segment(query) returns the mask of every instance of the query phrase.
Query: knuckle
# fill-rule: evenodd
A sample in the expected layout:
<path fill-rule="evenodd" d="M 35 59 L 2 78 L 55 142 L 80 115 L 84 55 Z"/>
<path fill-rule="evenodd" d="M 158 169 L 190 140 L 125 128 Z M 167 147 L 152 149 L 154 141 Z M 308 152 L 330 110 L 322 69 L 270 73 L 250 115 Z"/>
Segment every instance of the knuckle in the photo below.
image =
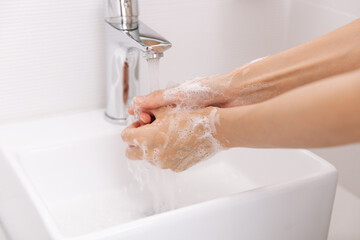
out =
<path fill-rule="evenodd" d="M 162 95 L 163 94 L 163 90 L 158 90 L 154 92 L 154 95 L 158 97 Z"/>
<path fill-rule="evenodd" d="M 157 165 L 162 169 L 169 169 L 170 168 L 169 164 L 165 161 L 164 163 L 164 161 L 160 161 L 160 164 Z"/>
<path fill-rule="evenodd" d="M 178 167 L 175 167 L 175 166 L 169 169 L 173 170 L 171 171 L 178 173 L 183 171 L 184 170 Z"/>

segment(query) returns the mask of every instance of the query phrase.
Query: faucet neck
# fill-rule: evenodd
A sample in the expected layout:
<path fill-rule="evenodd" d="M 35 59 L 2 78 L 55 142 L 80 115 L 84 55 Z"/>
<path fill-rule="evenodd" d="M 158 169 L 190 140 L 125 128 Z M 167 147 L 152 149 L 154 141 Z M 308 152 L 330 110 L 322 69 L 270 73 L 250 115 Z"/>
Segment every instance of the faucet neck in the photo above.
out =
<path fill-rule="evenodd" d="M 137 0 L 106 0 L 105 34 L 106 54 L 106 72 L 107 92 L 106 115 L 108 120 L 115 123 L 126 123 L 128 115 L 126 110 L 129 106 L 131 99 L 138 94 L 139 85 L 138 70 L 139 55 L 141 51 L 147 60 L 154 59 L 158 59 L 163 56 L 163 52 L 171 47 L 171 43 L 164 38 L 159 34 L 138 20 Z"/>
<path fill-rule="evenodd" d="M 106 2 L 107 6 L 105 6 L 105 20 L 110 23 L 115 24 L 119 26 L 120 30 L 133 30 L 138 28 L 138 4 L 137 0 L 107 0 Z"/>

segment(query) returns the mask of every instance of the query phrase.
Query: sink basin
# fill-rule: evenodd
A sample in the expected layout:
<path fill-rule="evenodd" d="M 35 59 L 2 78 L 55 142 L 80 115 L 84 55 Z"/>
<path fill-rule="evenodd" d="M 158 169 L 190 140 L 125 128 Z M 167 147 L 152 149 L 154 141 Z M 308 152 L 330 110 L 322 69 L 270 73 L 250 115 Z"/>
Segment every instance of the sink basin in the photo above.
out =
<path fill-rule="evenodd" d="M 141 189 L 128 167 L 128 163 L 124 156 L 125 147 L 120 136 L 123 126 L 112 125 L 103 120 L 103 110 L 97 110 L 56 116 L 35 120 L 4 125 L 0 129 L 0 225 L 3 225 L 9 238 L 13 240 L 53 240 L 84 239 L 88 240 L 157 239 L 250 239 L 283 240 L 326 239 L 337 180 L 337 170 L 324 160 L 306 150 L 262 149 L 233 149 L 222 152 L 182 173 L 176 174 L 176 183 L 174 187 L 176 209 L 151 216 L 151 197 L 147 191 Z"/>

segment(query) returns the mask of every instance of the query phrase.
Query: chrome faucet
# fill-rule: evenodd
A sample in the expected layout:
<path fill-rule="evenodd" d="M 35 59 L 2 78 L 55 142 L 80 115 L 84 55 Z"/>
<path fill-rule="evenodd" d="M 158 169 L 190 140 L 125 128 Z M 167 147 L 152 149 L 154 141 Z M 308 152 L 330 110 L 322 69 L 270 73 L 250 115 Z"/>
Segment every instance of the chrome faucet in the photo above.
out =
<path fill-rule="evenodd" d="M 107 97 L 105 114 L 108 120 L 114 123 L 125 124 L 128 115 L 127 110 L 130 104 L 131 99 L 139 93 L 138 65 L 139 63 L 139 54 L 141 51 L 146 59 L 159 58 L 163 56 L 163 52 L 171 47 L 171 43 L 147 26 L 138 20 L 138 5 L 137 0 L 105 0 L 105 19 L 106 79 L 106 85 Z"/>

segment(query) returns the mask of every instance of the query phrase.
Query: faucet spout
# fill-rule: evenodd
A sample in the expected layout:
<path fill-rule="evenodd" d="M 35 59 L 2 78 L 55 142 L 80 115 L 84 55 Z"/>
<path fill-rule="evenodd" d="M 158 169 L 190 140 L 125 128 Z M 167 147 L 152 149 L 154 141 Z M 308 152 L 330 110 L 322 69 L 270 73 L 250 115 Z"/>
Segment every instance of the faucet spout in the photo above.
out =
<path fill-rule="evenodd" d="M 120 33 L 118 37 L 119 39 L 122 38 L 123 44 L 130 48 L 135 48 L 143 52 L 145 57 L 154 58 L 158 58 L 163 56 L 163 52 L 171 47 L 171 43 L 155 31 L 140 21 L 139 21 L 136 29 L 130 30 L 121 30 L 121 25 L 116 23 L 106 22 Z"/>
<path fill-rule="evenodd" d="M 171 47 L 171 43 L 156 32 L 137 19 L 138 13 L 137 0 L 107 0 L 105 23 L 106 54 L 106 83 L 107 95 L 106 110 L 105 114 L 108 120 L 114 123 L 125 124 L 128 115 L 126 111 L 130 104 L 131 99 L 138 94 L 139 85 L 138 70 L 139 52 L 147 59 L 155 59 L 163 57 L 163 52 Z"/>

